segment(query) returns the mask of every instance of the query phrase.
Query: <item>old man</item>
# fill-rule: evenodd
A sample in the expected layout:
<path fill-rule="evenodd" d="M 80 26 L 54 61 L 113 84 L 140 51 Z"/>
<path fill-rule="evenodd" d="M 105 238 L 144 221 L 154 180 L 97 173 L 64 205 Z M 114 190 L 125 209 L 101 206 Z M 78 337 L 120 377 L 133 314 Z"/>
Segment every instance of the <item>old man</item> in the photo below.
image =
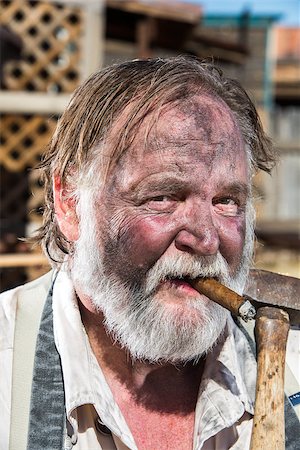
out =
<path fill-rule="evenodd" d="M 269 172 L 274 162 L 272 147 L 262 128 L 253 104 L 239 84 L 226 78 L 214 66 L 191 57 L 178 57 L 169 59 L 138 60 L 111 66 L 92 75 L 75 93 L 59 122 L 43 162 L 46 197 L 44 224 L 37 237 L 42 244 L 54 268 L 50 275 L 4 295 L 3 303 L 11 336 L 15 321 L 16 303 L 26 295 L 34 300 L 32 310 L 46 298 L 33 357 L 28 415 L 28 446 L 29 450 L 72 448 L 76 450 L 118 449 L 219 450 L 225 449 L 246 450 L 249 446 L 252 426 L 256 365 L 248 340 L 227 311 L 193 289 L 188 280 L 198 277 L 213 277 L 237 292 L 243 293 L 253 251 L 253 212 L 251 186 L 252 175 L 259 169 Z M 12 350 L 7 357 L 7 373 L 11 372 Z M 7 400 L 15 387 L 8 383 Z"/>

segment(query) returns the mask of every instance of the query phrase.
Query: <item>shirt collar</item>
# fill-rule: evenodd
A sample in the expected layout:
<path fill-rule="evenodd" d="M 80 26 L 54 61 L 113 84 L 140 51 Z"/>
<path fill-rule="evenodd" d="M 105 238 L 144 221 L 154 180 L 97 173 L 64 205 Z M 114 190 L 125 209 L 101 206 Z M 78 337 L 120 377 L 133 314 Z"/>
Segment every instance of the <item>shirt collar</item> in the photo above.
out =
<path fill-rule="evenodd" d="M 195 434 L 194 439 L 197 443 L 196 448 L 201 448 L 202 444 L 213 435 L 225 428 L 231 427 L 243 416 L 245 412 L 254 415 L 254 410 L 256 375 L 256 361 L 252 352 L 249 344 L 242 331 L 238 328 L 230 317 L 227 322 L 226 326 L 221 338 L 210 353 L 207 356 L 201 383 L 196 411 L 195 424 Z"/>

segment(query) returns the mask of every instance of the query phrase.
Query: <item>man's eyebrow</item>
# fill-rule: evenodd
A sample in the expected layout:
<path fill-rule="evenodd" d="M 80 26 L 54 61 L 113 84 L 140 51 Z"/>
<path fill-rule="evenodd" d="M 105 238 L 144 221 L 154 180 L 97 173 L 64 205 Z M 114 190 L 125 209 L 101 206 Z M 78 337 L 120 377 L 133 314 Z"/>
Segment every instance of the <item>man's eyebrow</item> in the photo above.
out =
<path fill-rule="evenodd" d="M 232 194 L 241 195 L 248 198 L 249 197 L 251 192 L 250 185 L 246 183 L 242 182 L 234 182 L 226 184 L 221 183 L 218 187 L 220 190 L 228 192 Z"/>
<path fill-rule="evenodd" d="M 175 175 L 171 176 L 166 175 L 163 179 L 153 179 L 143 180 L 131 187 L 135 190 L 137 190 L 145 188 L 149 188 L 154 190 L 157 189 L 167 189 L 174 188 L 172 189 L 181 188 L 188 184 L 188 180 L 185 178 L 178 177 L 174 176 Z"/>
<path fill-rule="evenodd" d="M 154 191 L 171 191 L 182 190 L 186 189 L 189 183 L 188 179 L 181 174 L 167 173 L 162 179 L 161 173 L 158 173 L 153 176 L 137 180 L 126 187 L 124 187 L 123 193 L 124 195 L 128 194 L 131 195 L 133 194 L 142 195 L 149 190 Z"/>

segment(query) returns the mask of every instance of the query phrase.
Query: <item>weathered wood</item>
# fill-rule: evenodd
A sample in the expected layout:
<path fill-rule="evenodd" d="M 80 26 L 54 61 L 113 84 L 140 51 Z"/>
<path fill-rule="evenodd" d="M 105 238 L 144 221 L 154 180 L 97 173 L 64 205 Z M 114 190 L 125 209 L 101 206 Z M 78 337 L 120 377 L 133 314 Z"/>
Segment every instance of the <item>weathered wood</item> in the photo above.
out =
<path fill-rule="evenodd" d="M 128 0 L 106 0 L 107 8 L 111 8 L 145 16 L 171 20 L 193 24 L 197 24 L 200 20 L 202 13 L 202 9 L 200 6 L 184 2 L 166 2 L 162 1 L 152 2 L 139 2 Z"/>
<path fill-rule="evenodd" d="M 136 38 L 138 53 L 138 58 L 149 58 L 153 56 L 153 53 L 151 47 L 152 40 L 154 36 L 155 32 L 155 21 L 151 18 L 144 18 L 139 20 L 136 25 Z"/>
<path fill-rule="evenodd" d="M 83 9 L 75 6 L 44 1 L 38 2 L 31 2 L 20 0 L 10 2 L 2 2 L 0 9 L 0 24 L 9 27 L 16 35 L 21 36 L 23 45 L 22 60 L 8 62 L 3 69 L 3 82 L 6 89 L 52 92 L 72 92 L 77 86 L 80 80 L 80 61 L 82 56 L 81 45 L 83 31 Z"/>
<path fill-rule="evenodd" d="M 270 307 L 263 307 L 257 312 L 255 331 L 258 359 L 255 412 L 253 422 L 253 427 L 251 443 L 251 450 L 285 450 L 284 410 L 284 373 L 286 345 L 289 328 L 289 319 L 287 314 L 282 310 Z"/>
<path fill-rule="evenodd" d="M 82 2 L 83 12 L 83 32 L 81 49 L 82 47 L 81 66 L 81 81 L 85 79 L 98 69 L 104 65 L 104 36 L 105 32 L 104 19 L 104 0 L 91 1 L 90 0 Z"/>
<path fill-rule="evenodd" d="M 19 172 L 29 167 L 34 167 L 38 163 L 46 145 L 52 134 L 56 125 L 56 120 L 53 118 L 48 118 L 43 116 L 3 115 L 2 120 L 2 138 L 3 142 L 1 146 L 0 159 L 0 163 L 8 170 L 14 172 Z"/>
<path fill-rule="evenodd" d="M 43 266 L 48 266 L 49 263 L 46 257 L 42 254 L 18 253 L 13 254 L 0 254 L 0 268 L 17 267 L 25 267 L 42 265 Z"/>
<path fill-rule="evenodd" d="M 69 94 L 61 94 L 45 93 L 21 91 L 0 91 L 0 111 L 3 113 L 20 114 L 18 113 L 31 114 L 56 114 L 60 115 L 65 109 L 70 99 L 71 95 Z"/>

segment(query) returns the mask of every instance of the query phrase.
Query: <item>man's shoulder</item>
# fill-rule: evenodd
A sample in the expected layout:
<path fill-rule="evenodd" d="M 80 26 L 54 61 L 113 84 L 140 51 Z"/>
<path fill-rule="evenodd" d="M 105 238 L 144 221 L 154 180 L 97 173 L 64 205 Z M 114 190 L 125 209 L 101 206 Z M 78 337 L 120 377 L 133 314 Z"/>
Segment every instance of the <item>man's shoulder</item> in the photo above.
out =
<path fill-rule="evenodd" d="M 10 307 L 15 308 L 19 298 L 29 295 L 35 295 L 38 300 L 41 295 L 41 300 L 43 300 L 43 295 L 46 295 L 51 285 L 51 281 L 53 277 L 53 271 L 49 271 L 49 272 L 42 276 L 34 280 L 4 292 L 0 294 L 0 310 L 6 309 Z"/>
<path fill-rule="evenodd" d="M 53 276 L 54 272 L 51 270 L 42 276 L 21 286 L 22 290 L 26 291 L 35 290 L 43 290 L 47 293 L 51 285 L 52 279 L 53 281 Z"/>
<path fill-rule="evenodd" d="M 29 312 L 35 310 L 39 310 L 43 307 L 51 282 L 53 275 L 53 271 L 51 271 L 46 274 L 33 281 L 4 292 L 0 294 L 0 351 L 13 348 L 14 342 L 14 334 L 17 311 L 21 309 Z"/>

